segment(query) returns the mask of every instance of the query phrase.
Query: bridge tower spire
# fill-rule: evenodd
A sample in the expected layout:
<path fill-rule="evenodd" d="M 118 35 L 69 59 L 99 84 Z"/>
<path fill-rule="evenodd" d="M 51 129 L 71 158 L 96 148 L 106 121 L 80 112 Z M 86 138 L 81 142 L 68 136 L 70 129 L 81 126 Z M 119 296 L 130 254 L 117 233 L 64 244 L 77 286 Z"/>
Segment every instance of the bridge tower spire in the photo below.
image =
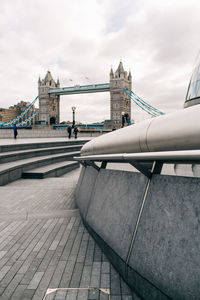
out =
<path fill-rule="evenodd" d="M 53 78 L 50 71 L 48 70 L 46 75 L 44 79 L 41 80 L 39 77 L 38 84 L 39 105 L 39 123 L 44 125 L 48 125 L 59 124 L 59 114 L 60 116 L 59 108 L 60 95 L 50 94 L 48 92 L 51 87 L 52 88 L 60 87 L 59 79 L 56 84 Z"/>
<path fill-rule="evenodd" d="M 110 76 L 110 119 L 116 128 L 120 128 L 122 124 L 122 115 L 126 116 L 130 121 L 131 119 L 131 101 L 127 94 L 125 93 L 124 88 L 130 92 L 132 87 L 132 78 L 130 70 L 128 75 L 126 71 L 125 72 L 122 61 L 121 60 L 117 69 L 114 74 L 112 69 L 111 67 Z"/>

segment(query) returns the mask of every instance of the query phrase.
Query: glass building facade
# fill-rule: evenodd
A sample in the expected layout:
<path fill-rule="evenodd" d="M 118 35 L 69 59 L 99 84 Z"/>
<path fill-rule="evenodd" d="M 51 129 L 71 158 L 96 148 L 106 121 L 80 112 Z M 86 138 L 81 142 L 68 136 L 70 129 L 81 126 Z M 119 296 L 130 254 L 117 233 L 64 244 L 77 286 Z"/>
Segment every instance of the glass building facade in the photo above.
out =
<path fill-rule="evenodd" d="M 191 78 L 186 96 L 184 107 L 186 107 L 184 108 L 198 104 L 200 104 L 200 53 L 197 58 L 193 72 Z"/>

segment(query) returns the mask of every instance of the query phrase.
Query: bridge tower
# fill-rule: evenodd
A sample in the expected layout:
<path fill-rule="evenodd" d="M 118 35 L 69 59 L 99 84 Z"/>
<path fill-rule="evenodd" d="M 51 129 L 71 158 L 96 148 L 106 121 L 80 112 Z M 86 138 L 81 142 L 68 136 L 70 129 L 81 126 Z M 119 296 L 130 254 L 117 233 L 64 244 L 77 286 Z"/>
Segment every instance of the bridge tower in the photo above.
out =
<path fill-rule="evenodd" d="M 110 73 L 110 119 L 112 123 L 116 128 L 120 128 L 122 124 L 122 117 L 124 120 L 124 115 L 127 119 L 131 120 L 131 100 L 124 90 L 122 89 L 126 88 L 130 93 L 132 86 L 132 78 L 130 70 L 128 75 L 126 71 L 125 71 L 121 60 L 117 69 L 114 74 L 112 67 Z"/>
<path fill-rule="evenodd" d="M 44 79 L 42 81 L 39 77 L 38 84 L 39 105 L 39 124 L 44 125 L 48 125 L 59 124 L 59 119 L 60 113 L 59 108 L 60 96 L 58 95 L 52 94 L 48 94 L 49 89 L 52 88 L 59 88 L 60 86 L 59 80 L 57 80 L 57 84 L 54 80 L 52 76 L 50 71 L 48 71 Z"/>

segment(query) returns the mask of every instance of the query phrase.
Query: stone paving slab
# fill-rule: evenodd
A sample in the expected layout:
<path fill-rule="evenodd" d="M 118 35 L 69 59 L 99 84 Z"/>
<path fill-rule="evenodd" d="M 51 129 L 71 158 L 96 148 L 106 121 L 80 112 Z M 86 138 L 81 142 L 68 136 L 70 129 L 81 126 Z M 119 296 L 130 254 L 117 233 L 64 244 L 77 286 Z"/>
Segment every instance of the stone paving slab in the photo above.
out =
<path fill-rule="evenodd" d="M 47 300 L 53 299 L 62 300 L 66 299 L 73 300 L 95 299 L 104 300 L 124 299 L 125 300 L 138 299 L 135 295 L 133 296 L 129 288 L 110 264 L 106 257 L 93 239 L 89 234 L 83 225 L 74 201 L 74 189 L 78 179 L 79 170 L 75 170 L 65 175 L 61 178 L 49 178 L 41 180 L 21 179 L 0 188 L 0 298 L 2 300 L 28 300 L 43 300 L 48 289 L 60 288 L 50 295 Z M 110 295 L 100 292 L 99 288 L 109 289 Z M 92 290 L 88 290 L 88 288 L 96 288 Z M 22 217 L 26 214 L 26 218 Z"/>

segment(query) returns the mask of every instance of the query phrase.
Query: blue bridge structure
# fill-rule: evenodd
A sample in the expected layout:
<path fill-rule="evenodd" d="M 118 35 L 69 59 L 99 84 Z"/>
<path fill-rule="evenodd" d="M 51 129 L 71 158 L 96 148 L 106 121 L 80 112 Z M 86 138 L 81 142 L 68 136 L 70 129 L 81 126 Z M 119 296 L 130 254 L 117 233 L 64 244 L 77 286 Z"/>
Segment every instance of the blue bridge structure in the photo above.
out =
<path fill-rule="evenodd" d="M 110 91 L 110 84 L 108 83 L 104 83 L 106 84 L 100 84 L 82 85 L 77 85 L 69 87 L 54 88 L 50 88 L 48 92 L 48 94 L 63 95 L 78 94 L 89 93 L 106 92 Z"/>

